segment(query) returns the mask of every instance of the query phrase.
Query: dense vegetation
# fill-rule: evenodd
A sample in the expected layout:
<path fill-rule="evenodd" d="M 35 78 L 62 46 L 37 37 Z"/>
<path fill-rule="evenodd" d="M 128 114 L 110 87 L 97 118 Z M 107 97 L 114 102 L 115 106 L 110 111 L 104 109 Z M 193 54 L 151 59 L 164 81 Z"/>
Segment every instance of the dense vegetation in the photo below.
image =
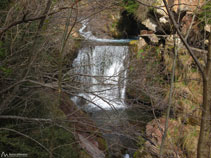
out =
<path fill-rule="evenodd" d="M 51 99 L 56 97 L 55 92 L 47 91 L 44 85 L 45 83 L 54 82 L 58 79 L 58 61 L 59 57 L 58 53 L 59 49 L 59 44 L 55 45 L 53 38 L 57 34 L 52 32 L 51 36 L 44 34 L 50 31 L 49 26 L 51 19 L 47 18 L 43 24 L 42 20 L 34 21 L 13 27 L 1 35 L 0 44 L 0 85 L 1 89 L 0 96 L 0 114 L 4 116 L 13 116 L 17 118 L 2 119 L 0 123 L 0 151 L 7 153 L 27 153 L 29 157 L 78 157 L 79 150 L 73 134 L 64 127 L 69 128 L 69 123 L 62 122 L 58 124 L 52 122 L 29 120 L 27 118 L 38 118 L 57 120 L 67 119 L 64 113 L 59 107 L 59 101 L 56 99 Z M 39 7 L 44 3 L 37 3 L 32 6 L 28 3 L 24 3 L 24 1 L 14 2 L 6 0 L 0 1 L 0 10 L 1 14 L 0 25 L 3 28 L 9 24 L 19 20 L 22 18 L 32 18 L 38 15 L 44 11 L 45 7 Z M 65 64 L 64 60 L 64 64 L 68 65 L 71 58 L 71 56 Z M 52 86 L 51 89 L 57 89 Z M 21 12 L 26 10 L 26 13 Z M 58 33 L 56 38 L 59 38 Z M 23 117 L 20 119 L 17 117 Z"/>
<path fill-rule="evenodd" d="M 211 48 L 208 42 L 211 41 L 210 31 L 205 29 L 205 26 L 210 28 L 211 20 L 211 2 L 208 1 L 191 14 L 184 10 L 181 20 L 176 19 L 180 16 L 174 9 L 173 19 L 180 22 L 178 26 L 169 21 L 169 17 L 161 14 L 155 6 L 151 6 L 155 1 L 142 0 L 148 7 L 142 5 L 136 0 L 110 0 L 103 2 L 84 0 L 73 1 L 44 0 L 34 0 L 30 1 L 20 0 L 0 0 L 0 121 L 0 152 L 11 153 L 28 153 L 28 157 L 53 158 L 67 157 L 76 158 L 90 158 L 90 155 L 80 143 L 80 135 L 91 136 L 91 142 L 105 153 L 108 149 L 100 131 L 90 119 L 89 115 L 77 107 L 69 98 L 74 95 L 80 90 L 70 68 L 80 46 L 81 38 L 78 32 L 81 27 L 81 19 L 101 15 L 100 21 L 101 33 L 109 34 L 116 38 L 141 38 L 130 42 L 131 50 L 129 57 L 128 73 L 126 93 L 126 102 L 138 112 L 143 110 L 147 116 L 145 121 L 135 118 L 129 121 L 132 127 L 136 127 L 131 139 L 137 143 L 137 148 L 134 154 L 134 158 L 150 158 L 159 157 L 161 145 L 163 145 L 163 156 L 191 158 L 205 158 L 205 156 L 198 156 L 196 152 L 209 156 L 210 137 L 211 125 L 210 121 L 211 111 L 210 107 L 211 95 L 210 78 L 211 70 L 209 66 Z M 153 31 L 147 24 L 151 22 L 157 26 Z M 165 130 L 166 120 L 169 120 L 169 131 Z M 166 133 L 166 142 L 163 141 L 164 130 Z M 207 153 L 201 152 L 200 148 L 205 148 Z M 175 39 L 179 33 L 180 41 Z M 154 5 L 160 6 L 159 0 Z M 167 22 L 163 24 L 162 19 L 163 17 Z M 180 40 L 185 37 L 183 44 Z M 113 5 L 116 10 L 112 11 Z M 205 119 L 200 118 L 202 114 Z"/>

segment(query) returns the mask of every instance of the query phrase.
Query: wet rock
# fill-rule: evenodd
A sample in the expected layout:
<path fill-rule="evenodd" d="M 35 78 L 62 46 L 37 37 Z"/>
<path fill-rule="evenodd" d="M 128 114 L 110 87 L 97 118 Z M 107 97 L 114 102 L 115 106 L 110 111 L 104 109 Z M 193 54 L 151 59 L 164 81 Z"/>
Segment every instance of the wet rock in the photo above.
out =
<path fill-rule="evenodd" d="M 133 51 L 130 55 L 130 66 L 128 74 L 128 80 L 126 90 L 127 102 L 132 105 L 143 104 L 150 106 L 152 102 L 154 103 L 153 107 L 156 109 L 163 109 L 166 105 L 163 97 L 162 94 L 163 89 L 161 88 L 156 88 L 161 86 L 160 85 L 161 81 L 162 83 L 162 79 L 160 75 L 161 70 L 160 72 L 161 65 L 159 65 L 160 61 L 159 57 L 161 53 L 159 48 L 149 47 L 148 45 L 144 46 L 142 46 L 146 44 L 142 38 L 140 40 L 140 44 L 139 48 Z"/>

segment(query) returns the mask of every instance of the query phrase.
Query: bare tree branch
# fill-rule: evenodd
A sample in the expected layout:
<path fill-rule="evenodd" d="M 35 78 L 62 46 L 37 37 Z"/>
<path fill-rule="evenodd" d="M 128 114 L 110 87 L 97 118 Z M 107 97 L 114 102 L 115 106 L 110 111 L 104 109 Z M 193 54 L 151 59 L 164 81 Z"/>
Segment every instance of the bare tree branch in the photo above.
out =
<path fill-rule="evenodd" d="M 13 129 L 5 128 L 0 128 L 0 130 L 4 130 L 8 131 L 13 132 L 27 138 L 34 142 L 40 146 L 50 154 L 52 153 L 42 144 L 33 138 L 25 134 Z"/>
<path fill-rule="evenodd" d="M 20 20 L 14 22 L 10 24 L 4 28 L 1 28 L 0 31 L 0 37 L 2 36 L 4 32 L 5 32 L 11 28 L 17 25 L 24 23 L 26 23 L 42 19 L 48 16 L 51 16 L 60 12 L 67 9 L 73 9 L 75 5 L 79 2 L 80 2 L 80 0 L 76 0 L 71 6 L 66 7 L 62 7 L 58 9 L 55 11 L 53 11 L 49 13 L 35 17 L 30 18 L 26 19 L 24 18 Z"/>
<path fill-rule="evenodd" d="M 164 3 L 167 10 L 169 16 L 173 24 L 173 25 L 175 28 L 180 38 L 188 51 L 196 64 L 197 64 L 198 67 L 200 72 L 201 72 L 203 78 L 206 78 L 206 74 L 204 73 L 204 69 L 200 63 L 199 62 L 194 53 L 191 49 L 189 45 L 183 36 L 180 30 L 179 31 L 179 27 L 175 20 L 171 10 L 170 9 L 168 5 L 166 0 L 163 0 Z"/>

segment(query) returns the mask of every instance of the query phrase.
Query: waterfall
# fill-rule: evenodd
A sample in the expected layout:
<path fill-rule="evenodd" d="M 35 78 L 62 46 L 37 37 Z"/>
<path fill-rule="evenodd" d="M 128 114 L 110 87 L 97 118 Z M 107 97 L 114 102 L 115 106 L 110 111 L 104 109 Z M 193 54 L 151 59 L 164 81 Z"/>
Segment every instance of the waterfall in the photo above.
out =
<path fill-rule="evenodd" d="M 77 57 L 73 63 L 74 72 L 78 77 L 75 79 L 81 84 L 80 91 L 78 95 L 80 97 L 73 97 L 72 100 L 78 104 L 79 104 L 82 97 L 87 102 L 85 108 L 98 110 L 96 109 L 116 109 L 125 108 L 125 102 L 124 104 L 125 96 L 126 81 L 127 71 L 127 58 L 126 60 L 129 50 L 128 43 L 132 39 L 122 39 L 118 40 L 114 39 L 101 39 L 96 37 L 89 31 L 84 31 L 87 26 L 88 21 L 84 20 L 82 23 L 82 27 L 79 31 L 80 33 L 86 40 L 95 42 L 95 44 L 85 44 L 85 46 L 80 49 Z M 120 42 L 123 45 L 119 45 Z"/>
<path fill-rule="evenodd" d="M 81 84 L 80 90 L 81 92 L 79 95 L 90 101 L 90 103 L 88 103 L 89 107 L 96 108 L 98 106 L 104 109 L 117 109 L 125 107 L 124 101 L 125 95 L 126 79 L 127 71 L 125 67 L 125 61 L 129 50 L 128 46 L 118 46 L 107 45 L 103 46 L 90 46 L 82 48 L 79 52 L 78 57 L 74 60 L 73 65 L 76 74 L 80 75 L 77 79 Z"/>

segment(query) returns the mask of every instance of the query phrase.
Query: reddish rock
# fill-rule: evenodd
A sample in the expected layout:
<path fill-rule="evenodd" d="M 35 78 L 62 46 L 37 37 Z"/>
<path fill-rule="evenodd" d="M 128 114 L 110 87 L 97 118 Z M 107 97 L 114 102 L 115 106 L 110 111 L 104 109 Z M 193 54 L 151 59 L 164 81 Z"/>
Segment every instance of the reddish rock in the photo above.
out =
<path fill-rule="evenodd" d="M 154 31 L 148 30 L 141 30 L 140 35 L 149 35 L 154 34 Z"/>
<path fill-rule="evenodd" d="M 145 151 L 151 153 L 151 155 L 158 156 L 159 156 L 160 147 L 162 142 L 162 137 L 164 133 L 165 125 L 165 119 L 163 118 L 159 118 L 161 119 L 155 119 L 147 124 L 146 129 L 146 136 L 148 140 L 144 143 Z M 180 127 L 179 123 L 178 122 L 173 120 L 169 120 L 168 130 L 166 140 L 164 146 L 164 157 L 168 157 L 177 158 L 177 155 L 179 155 L 182 157 L 183 157 L 183 153 L 179 147 L 176 142 L 180 139 L 180 136 L 183 132 L 184 134 L 184 128 Z M 174 143 L 171 141 L 174 140 Z"/>

